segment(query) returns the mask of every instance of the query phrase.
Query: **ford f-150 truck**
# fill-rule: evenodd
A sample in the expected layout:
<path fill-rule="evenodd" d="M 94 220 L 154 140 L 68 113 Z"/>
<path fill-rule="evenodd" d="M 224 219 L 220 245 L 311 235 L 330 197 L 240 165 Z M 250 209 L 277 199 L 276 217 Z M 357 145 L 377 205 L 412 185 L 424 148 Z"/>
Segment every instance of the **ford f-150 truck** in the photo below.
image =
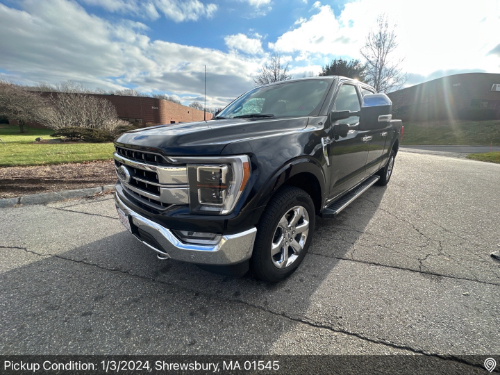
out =
<path fill-rule="evenodd" d="M 386 185 L 391 177 L 403 129 L 401 121 L 391 119 L 392 103 L 385 94 L 376 94 L 372 87 L 349 78 L 332 76 L 283 81 L 255 88 L 236 99 L 210 121 L 173 125 L 161 125 L 127 132 L 115 140 L 114 160 L 118 177 L 115 199 L 120 221 L 137 239 L 156 252 L 160 259 L 173 259 L 208 266 L 224 266 L 243 274 L 251 266 L 256 277 L 265 281 L 276 282 L 290 275 L 301 263 L 310 245 L 315 225 L 315 216 L 334 217 L 373 184 Z"/>

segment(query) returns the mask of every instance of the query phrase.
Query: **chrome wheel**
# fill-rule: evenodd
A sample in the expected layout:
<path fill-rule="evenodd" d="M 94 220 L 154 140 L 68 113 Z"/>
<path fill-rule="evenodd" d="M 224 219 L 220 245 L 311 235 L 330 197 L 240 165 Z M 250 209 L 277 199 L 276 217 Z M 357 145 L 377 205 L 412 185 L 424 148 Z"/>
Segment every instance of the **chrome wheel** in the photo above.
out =
<path fill-rule="evenodd" d="M 391 155 L 388 165 L 387 164 L 386 180 L 389 180 L 391 176 L 393 170 L 395 158 L 394 155 Z"/>
<path fill-rule="evenodd" d="M 285 213 L 280 220 L 274 232 L 271 248 L 271 255 L 272 261 L 275 267 L 282 269 L 287 267 L 294 263 L 298 258 L 306 243 L 309 231 L 309 216 L 307 210 L 301 206 L 295 206 Z"/>

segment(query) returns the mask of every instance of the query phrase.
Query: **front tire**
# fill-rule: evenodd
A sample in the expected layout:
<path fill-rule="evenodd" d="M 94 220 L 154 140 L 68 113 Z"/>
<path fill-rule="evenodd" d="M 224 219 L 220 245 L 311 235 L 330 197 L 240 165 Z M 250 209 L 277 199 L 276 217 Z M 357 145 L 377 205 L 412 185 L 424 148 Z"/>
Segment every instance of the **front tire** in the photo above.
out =
<path fill-rule="evenodd" d="M 390 180 L 391 177 L 393 172 L 396 154 L 394 150 L 391 150 L 390 156 L 388 161 L 385 167 L 383 168 L 376 174 L 380 176 L 380 178 L 376 184 L 382 186 L 386 186 Z"/>
<path fill-rule="evenodd" d="M 285 187 L 272 198 L 260 220 L 251 263 L 255 275 L 258 279 L 270 282 L 277 282 L 284 279 L 296 270 L 305 256 L 311 241 L 315 223 L 315 211 L 314 204 L 310 196 L 303 190 L 296 187 Z"/>

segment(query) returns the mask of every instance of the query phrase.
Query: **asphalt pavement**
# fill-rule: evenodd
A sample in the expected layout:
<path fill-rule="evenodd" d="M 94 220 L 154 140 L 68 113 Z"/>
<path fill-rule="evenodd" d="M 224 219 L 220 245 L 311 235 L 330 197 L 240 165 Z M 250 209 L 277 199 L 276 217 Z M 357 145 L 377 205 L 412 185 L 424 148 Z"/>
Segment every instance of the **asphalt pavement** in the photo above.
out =
<path fill-rule="evenodd" d="M 210 273 L 190 264 L 158 260 L 153 252 L 133 238 L 118 221 L 112 196 L 0 209 L 0 354 L 353 354 L 500 355 L 500 263 L 489 255 L 500 248 L 500 165 L 401 151 L 397 157 L 393 178 L 387 187 L 372 187 L 335 219 L 317 219 L 317 229 L 309 252 L 300 268 L 286 281 L 273 285 L 258 281 L 249 275 L 236 279 Z"/>

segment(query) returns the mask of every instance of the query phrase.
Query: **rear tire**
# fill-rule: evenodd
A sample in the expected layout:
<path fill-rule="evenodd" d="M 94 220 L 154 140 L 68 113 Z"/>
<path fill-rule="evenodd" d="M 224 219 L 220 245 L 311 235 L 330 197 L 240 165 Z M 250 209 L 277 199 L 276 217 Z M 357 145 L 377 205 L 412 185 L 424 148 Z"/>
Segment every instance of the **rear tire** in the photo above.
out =
<path fill-rule="evenodd" d="M 386 186 L 390 180 L 391 176 L 392 176 L 396 154 L 394 150 L 391 150 L 390 156 L 388 161 L 385 167 L 383 168 L 376 174 L 380 176 L 380 178 L 376 184 L 382 186 Z"/>
<path fill-rule="evenodd" d="M 296 270 L 305 256 L 311 241 L 315 222 L 315 208 L 312 199 L 304 190 L 290 186 L 282 189 L 272 198 L 261 218 L 258 227 L 251 264 L 256 277 L 261 280 L 271 282 L 277 282 L 284 279 Z"/>

